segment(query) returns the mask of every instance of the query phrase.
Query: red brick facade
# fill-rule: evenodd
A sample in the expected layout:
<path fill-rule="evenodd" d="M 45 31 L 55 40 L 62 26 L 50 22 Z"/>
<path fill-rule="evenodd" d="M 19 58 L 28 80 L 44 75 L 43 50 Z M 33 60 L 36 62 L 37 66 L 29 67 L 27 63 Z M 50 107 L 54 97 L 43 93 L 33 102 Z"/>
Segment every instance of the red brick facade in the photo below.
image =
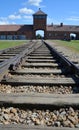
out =
<path fill-rule="evenodd" d="M 47 18 L 47 14 L 46 14 L 40 10 L 34 14 L 33 17 L 33 28 L 34 34 L 34 38 L 36 38 L 36 36 L 35 32 L 38 30 L 43 30 L 44 32 L 44 39 L 46 36 L 46 32 Z"/>
<path fill-rule="evenodd" d="M 43 30 L 44 32 L 44 38 L 47 39 L 63 39 L 61 40 L 66 39 L 66 40 L 70 39 L 70 34 L 72 33 L 76 34 L 76 39 L 79 39 L 79 26 L 63 25 L 63 23 L 58 24 L 60 25 L 56 25 L 50 24 L 52 25 L 47 25 L 47 14 L 46 14 L 39 9 L 39 11 L 34 14 L 33 17 L 33 25 L 0 25 L 0 39 L 36 39 L 36 31 L 39 30 Z"/>

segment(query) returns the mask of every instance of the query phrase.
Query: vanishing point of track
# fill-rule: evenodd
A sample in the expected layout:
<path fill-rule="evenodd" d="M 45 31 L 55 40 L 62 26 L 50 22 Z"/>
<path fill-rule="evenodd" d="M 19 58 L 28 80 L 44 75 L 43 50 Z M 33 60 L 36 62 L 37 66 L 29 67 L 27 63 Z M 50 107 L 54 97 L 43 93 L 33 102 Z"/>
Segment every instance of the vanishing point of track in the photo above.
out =
<path fill-rule="evenodd" d="M 29 43 L 19 47 L 15 47 L 14 49 L 7 49 L 0 52 L 0 130 L 15 130 L 13 129 L 20 130 L 26 129 L 33 130 L 38 130 L 36 129 L 43 130 L 74 130 L 78 130 L 79 128 L 79 68 L 60 54 L 53 48 L 50 45 L 43 41 L 29 41 Z"/>

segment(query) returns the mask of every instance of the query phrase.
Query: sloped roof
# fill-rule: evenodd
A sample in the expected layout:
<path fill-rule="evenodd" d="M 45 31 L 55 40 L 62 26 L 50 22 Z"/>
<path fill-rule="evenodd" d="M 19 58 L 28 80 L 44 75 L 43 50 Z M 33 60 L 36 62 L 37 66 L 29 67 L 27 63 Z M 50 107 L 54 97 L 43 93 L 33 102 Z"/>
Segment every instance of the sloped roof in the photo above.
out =
<path fill-rule="evenodd" d="M 9 31 L 7 32 L 12 31 L 16 31 L 14 32 L 19 31 L 24 31 L 33 29 L 33 25 L 0 25 L 0 32 L 4 32 Z"/>
<path fill-rule="evenodd" d="M 79 26 L 71 25 L 62 25 L 64 26 L 56 25 L 47 25 L 47 31 L 61 31 L 74 32 L 79 32 Z"/>
<path fill-rule="evenodd" d="M 40 7 L 39 10 L 34 14 L 32 15 L 48 15 L 42 11 L 41 11 Z"/>
<path fill-rule="evenodd" d="M 14 32 L 19 31 L 23 32 L 24 31 L 28 31 L 33 30 L 33 25 L 0 25 L 0 32 L 12 32 L 13 31 Z M 46 27 L 47 31 L 56 31 L 67 32 L 65 31 L 70 32 L 79 32 L 79 26 L 72 25 L 74 26 L 70 25 L 62 25 L 64 26 L 56 25 L 47 25 Z"/>

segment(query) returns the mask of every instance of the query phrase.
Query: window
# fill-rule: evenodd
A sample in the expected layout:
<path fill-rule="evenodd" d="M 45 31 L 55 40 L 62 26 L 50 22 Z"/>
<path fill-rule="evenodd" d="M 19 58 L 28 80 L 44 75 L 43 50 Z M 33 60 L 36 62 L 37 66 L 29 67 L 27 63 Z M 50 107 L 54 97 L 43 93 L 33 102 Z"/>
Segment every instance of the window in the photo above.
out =
<path fill-rule="evenodd" d="M 57 36 L 57 33 L 55 33 L 55 36 Z"/>
<path fill-rule="evenodd" d="M 6 35 L 1 35 L 0 38 L 1 40 L 5 40 L 6 39 Z"/>
<path fill-rule="evenodd" d="M 67 36 L 66 32 L 64 35 L 65 36 Z"/>
<path fill-rule="evenodd" d="M 7 39 L 10 40 L 12 40 L 12 35 L 7 35 Z"/>
<path fill-rule="evenodd" d="M 49 33 L 49 36 L 51 36 L 51 33 Z"/>
<path fill-rule="evenodd" d="M 35 15 L 34 18 L 41 19 L 43 19 L 47 17 L 44 15 Z"/>

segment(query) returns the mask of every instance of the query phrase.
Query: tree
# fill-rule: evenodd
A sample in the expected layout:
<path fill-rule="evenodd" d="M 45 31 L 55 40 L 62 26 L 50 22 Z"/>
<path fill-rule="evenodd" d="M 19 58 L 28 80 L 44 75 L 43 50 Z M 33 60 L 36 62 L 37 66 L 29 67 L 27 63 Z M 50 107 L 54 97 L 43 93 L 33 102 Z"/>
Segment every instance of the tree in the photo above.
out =
<path fill-rule="evenodd" d="M 41 39 L 43 37 L 39 34 L 37 34 L 36 37 L 37 39 Z"/>

